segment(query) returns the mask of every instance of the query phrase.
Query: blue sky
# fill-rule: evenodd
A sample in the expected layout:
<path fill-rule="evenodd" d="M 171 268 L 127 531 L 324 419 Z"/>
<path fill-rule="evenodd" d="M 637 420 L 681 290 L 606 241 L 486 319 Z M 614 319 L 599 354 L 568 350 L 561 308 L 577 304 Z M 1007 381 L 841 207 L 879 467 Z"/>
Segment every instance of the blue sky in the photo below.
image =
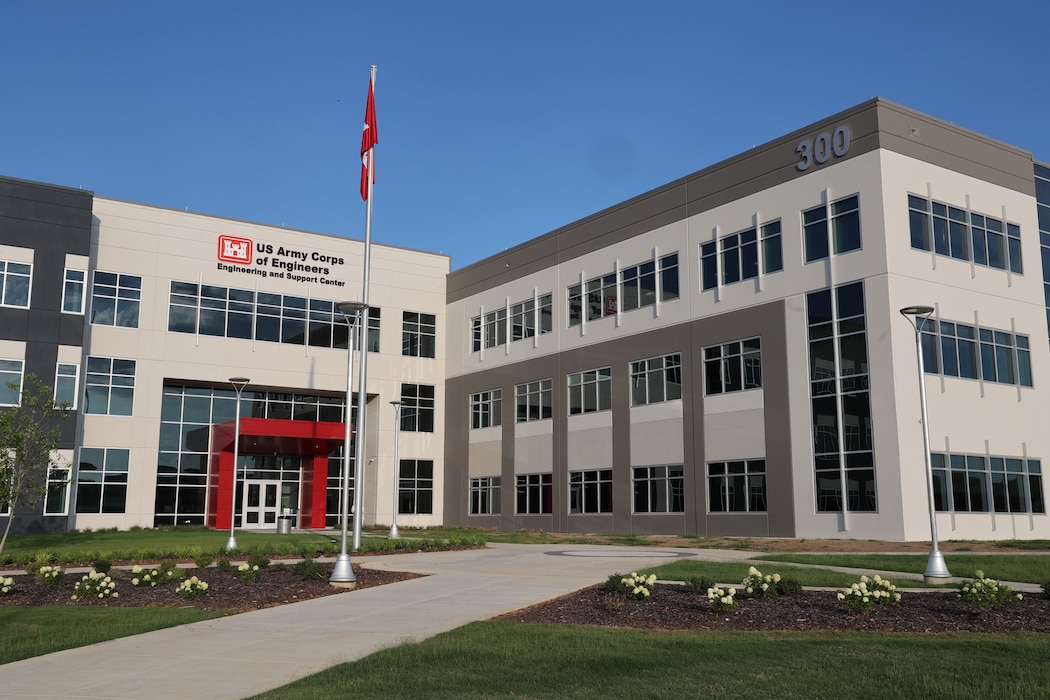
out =
<path fill-rule="evenodd" d="M 1050 91 L 1046 87 L 1050 3 L 1032 0 L 847 3 L 842 2 L 546 0 L 290 2 L 226 0 L 59 2 L 5 2 L 0 9 L 0 174 L 92 190 L 102 196 L 357 238 L 364 235 L 365 207 L 358 193 L 360 136 L 370 64 L 377 64 L 376 100 L 379 138 L 373 220 L 373 241 L 450 254 L 454 270 L 878 95 L 1033 152 L 1037 160 L 1050 161 Z"/>

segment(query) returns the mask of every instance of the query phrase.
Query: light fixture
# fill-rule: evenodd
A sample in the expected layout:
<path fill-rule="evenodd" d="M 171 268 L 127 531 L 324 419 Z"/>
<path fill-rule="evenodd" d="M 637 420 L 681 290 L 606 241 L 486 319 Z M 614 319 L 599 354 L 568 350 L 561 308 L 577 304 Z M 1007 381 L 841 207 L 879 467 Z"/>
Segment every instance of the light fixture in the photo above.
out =
<path fill-rule="evenodd" d="M 929 515 L 932 546 L 924 576 L 927 583 L 951 577 L 942 554 L 939 549 L 930 447 L 924 365 L 921 343 L 921 333 L 934 309 L 931 305 L 914 305 L 900 309 L 900 313 L 907 319 L 914 329 L 917 358 L 923 443 L 923 454 L 926 477 Z"/>
<path fill-rule="evenodd" d="M 233 386 L 236 393 L 235 422 L 235 428 L 233 458 L 233 470 L 231 482 L 230 534 L 225 548 L 228 553 L 237 548 L 235 533 L 236 498 L 237 490 L 237 469 L 239 457 L 240 422 L 240 406 L 241 392 L 250 381 L 248 377 L 236 376 L 227 379 Z"/>

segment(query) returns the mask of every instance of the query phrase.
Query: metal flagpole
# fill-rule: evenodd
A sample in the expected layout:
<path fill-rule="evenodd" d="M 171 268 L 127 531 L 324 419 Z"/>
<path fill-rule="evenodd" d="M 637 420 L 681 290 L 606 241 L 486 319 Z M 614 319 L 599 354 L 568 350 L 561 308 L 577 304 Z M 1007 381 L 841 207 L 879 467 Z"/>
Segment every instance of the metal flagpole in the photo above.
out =
<path fill-rule="evenodd" d="M 360 321 L 359 333 L 363 340 L 359 362 L 358 402 L 355 448 L 355 483 L 354 492 L 353 551 L 359 551 L 361 544 L 361 530 L 363 515 L 364 469 L 366 434 L 367 372 L 369 310 L 367 305 Z M 368 150 L 368 167 L 365 234 L 362 303 L 369 305 L 370 251 L 374 169 L 374 145 Z M 374 89 L 377 67 L 372 64 L 370 78 L 370 93 L 374 101 Z"/>

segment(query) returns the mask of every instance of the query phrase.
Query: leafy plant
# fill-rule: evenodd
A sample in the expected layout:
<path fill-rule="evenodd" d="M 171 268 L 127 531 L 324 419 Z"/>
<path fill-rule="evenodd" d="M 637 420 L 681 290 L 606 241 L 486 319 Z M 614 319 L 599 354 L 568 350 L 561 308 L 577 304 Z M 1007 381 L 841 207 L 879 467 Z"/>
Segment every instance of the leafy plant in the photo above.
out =
<path fill-rule="evenodd" d="M 252 567 L 260 569 L 267 569 L 270 565 L 270 560 L 266 555 L 266 554 L 260 551 L 254 551 L 249 554 L 247 563 Z"/>
<path fill-rule="evenodd" d="M 294 572 L 298 575 L 307 580 L 324 580 L 327 575 L 327 570 L 325 566 L 309 557 L 306 557 L 295 565 Z"/>
<path fill-rule="evenodd" d="M 112 564 L 109 559 L 104 559 L 100 558 L 95 560 L 92 564 L 93 569 L 98 572 L 105 574 L 109 574 Z"/>
<path fill-rule="evenodd" d="M 966 581 L 962 584 L 958 595 L 959 599 L 983 609 L 1015 602 L 1022 599 L 1022 594 L 1014 594 L 1012 588 L 990 578 L 986 578 L 983 571 L 977 570 L 974 579 Z"/>
<path fill-rule="evenodd" d="M 161 571 L 155 568 L 151 569 L 146 569 L 138 565 L 132 567 L 133 577 L 131 581 L 133 586 L 154 587 L 159 583 L 162 578 Z M 163 578 L 167 578 L 166 574 Z"/>
<path fill-rule="evenodd" d="M 237 577 L 245 584 L 251 584 L 257 582 L 261 577 L 261 570 L 259 566 L 250 564 L 246 562 L 239 565 L 234 572 Z"/>
<path fill-rule="evenodd" d="M 213 555 L 209 554 L 198 556 L 195 560 L 195 565 L 200 569 L 204 569 L 209 567 L 213 563 L 215 559 Z"/>
<path fill-rule="evenodd" d="M 685 584 L 686 588 L 695 593 L 702 593 L 706 594 L 709 589 L 715 587 L 715 582 L 705 576 L 697 576 L 686 579 Z"/>
<path fill-rule="evenodd" d="M 13 578 L 9 577 L 0 577 L 0 596 L 4 596 L 9 594 L 14 590 L 13 582 L 14 584 Z"/>
<path fill-rule="evenodd" d="M 112 597 L 115 598 L 120 596 L 115 590 L 116 584 L 106 573 L 93 570 L 82 577 L 81 581 L 76 583 L 74 589 L 74 593 L 71 598 L 73 601 L 83 598 L 99 599 Z"/>
<path fill-rule="evenodd" d="M 777 581 L 777 591 L 779 595 L 797 595 L 803 592 L 803 585 L 797 579 L 782 577 L 778 583 Z"/>
<path fill-rule="evenodd" d="M 228 558 L 224 557 L 218 560 L 216 564 L 216 568 L 220 571 L 224 573 L 231 571 L 232 567 L 231 561 Z"/>
<path fill-rule="evenodd" d="M 187 575 L 185 570 L 181 569 L 174 560 L 166 559 L 161 561 L 158 567 L 162 576 L 166 579 L 173 580 L 178 580 L 185 579 Z"/>
<path fill-rule="evenodd" d="M 751 566 L 748 570 L 748 576 L 743 579 L 741 586 L 747 595 L 760 598 L 762 597 L 773 598 L 778 595 L 778 585 L 781 579 L 780 574 L 764 575 L 755 567 Z"/>
<path fill-rule="evenodd" d="M 731 587 L 727 589 L 719 587 L 711 587 L 707 593 L 708 599 L 714 610 L 721 612 L 731 611 L 737 609 L 738 603 L 736 600 L 737 589 Z"/>
<path fill-rule="evenodd" d="M 851 611 L 863 613 L 868 611 L 876 604 L 893 604 L 900 601 L 901 595 L 896 590 L 896 586 L 887 579 L 883 579 L 879 574 L 871 578 L 862 575 L 859 582 L 852 585 L 837 595 L 838 600 L 844 603 Z"/>
<path fill-rule="evenodd" d="M 50 585 L 56 586 L 60 584 L 64 576 L 64 571 L 61 567 L 48 565 L 43 565 L 38 568 L 36 574 L 37 578 Z"/>
<path fill-rule="evenodd" d="M 205 581 L 201 580 L 196 576 L 192 576 L 180 582 L 176 590 L 177 594 L 185 598 L 194 598 L 202 595 L 208 590 L 208 585 Z"/>
<path fill-rule="evenodd" d="M 620 590 L 635 599 L 641 600 L 648 599 L 652 593 L 657 579 L 654 573 L 647 576 L 642 575 L 632 571 L 631 574 L 620 579 Z"/>

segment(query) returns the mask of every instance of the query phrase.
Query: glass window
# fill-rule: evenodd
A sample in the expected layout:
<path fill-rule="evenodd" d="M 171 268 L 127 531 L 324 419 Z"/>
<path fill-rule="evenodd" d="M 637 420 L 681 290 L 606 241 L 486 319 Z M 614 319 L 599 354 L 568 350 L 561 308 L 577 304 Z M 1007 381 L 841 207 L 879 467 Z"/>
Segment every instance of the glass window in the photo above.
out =
<path fill-rule="evenodd" d="M 65 313 L 83 314 L 84 310 L 86 274 L 83 270 L 66 269 L 64 274 L 63 301 L 62 311 Z"/>
<path fill-rule="evenodd" d="M 612 513 L 612 469 L 607 469 L 569 472 L 569 513 L 575 514 Z"/>
<path fill-rule="evenodd" d="M 611 409 L 611 368 L 607 367 L 568 375 L 569 415 L 574 415 Z"/>
<path fill-rule="evenodd" d="M 0 406 L 14 406 L 20 404 L 23 374 L 23 362 L 20 360 L 0 359 Z"/>
<path fill-rule="evenodd" d="M 550 514 L 552 510 L 552 476 L 549 472 L 545 474 L 537 474 L 515 475 L 515 514 Z"/>
<path fill-rule="evenodd" d="M 134 393 L 136 361 L 101 357 L 88 357 L 86 375 L 85 412 L 89 414 L 130 416 L 132 413 Z"/>
<path fill-rule="evenodd" d="M 501 477 L 478 477 L 469 479 L 468 495 L 469 499 L 469 507 L 468 514 L 473 515 L 486 515 L 499 514 L 501 510 Z"/>
<path fill-rule="evenodd" d="M 141 290 L 141 276 L 95 271 L 93 277 L 90 323 L 98 325 L 137 328 L 139 323 L 139 317 Z"/>
<path fill-rule="evenodd" d="M 765 460 L 740 460 L 708 463 L 708 480 L 709 512 L 766 512 L 766 483 Z"/>
<path fill-rule="evenodd" d="M 433 460 L 401 459 L 400 464 L 399 479 L 398 510 L 399 514 L 432 514 L 434 485 Z"/>
<path fill-rule="evenodd" d="M 860 249 L 861 245 L 859 202 L 859 195 L 854 195 L 832 202 L 827 206 L 820 206 L 803 212 L 803 230 L 805 257 L 807 263 L 826 258 L 831 250 L 836 255 Z M 831 242 L 828 241 L 830 221 Z"/>
<path fill-rule="evenodd" d="M 545 379 L 537 381 L 520 384 L 515 387 L 516 413 L 516 422 L 528 422 L 552 418 L 552 379 Z"/>
<path fill-rule="evenodd" d="M 109 448 L 81 447 L 77 474 L 76 513 L 125 513 L 130 453 L 129 449 Z"/>
<path fill-rule="evenodd" d="M 914 195 L 908 195 L 909 223 L 912 248 L 929 251 L 933 251 L 937 254 L 994 268 L 1007 269 L 1016 274 L 1023 274 L 1023 264 L 1021 256 L 1021 235 L 1020 226 L 997 218 L 962 209 Z"/>
<path fill-rule="evenodd" d="M 56 377 L 54 389 L 54 403 L 56 407 L 64 405 L 71 409 L 77 409 L 77 383 L 79 372 L 79 365 L 58 363 L 56 371 Z"/>
<path fill-rule="evenodd" d="M 432 358 L 436 357 L 436 317 L 432 314 L 404 311 L 403 319 L 402 355 L 406 356 Z"/>
<path fill-rule="evenodd" d="M 762 387 L 761 355 L 761 342 L 759 337 L 704 348 L 705 382 L 706 395 L 712 395 Z"/>
<path fill-rule="evenodd" d="M 492 427 L 501 425 L 501 416 L 502 392 L 500 388 L 488 391 L 477 393 L 470 395 L 471 429 L 478 429 Z"/>
<path fill-rule="evenodd" d="M 630 362 L 631 380 L 631 395 L 632 407 L 680 399 L 682 398 L 681 353 Z"/>
<path fill-rule="evenodd" d="M 669 465 L 665 466 L 633 467 L 633 508 L 635 513 L 681 513 L 685 511 L 685 500 L 684 469 L 682 465 Z"/>
<path fill-rule="evenodd" d="M 411 384 L 402 384 L 401 395 L 401 430 L 411 432 L 434 432 L 435 404 L 435 389 L 433 385 Z"/>
<path fill-rule="evenodd" d="M 5 261 L 0 260 L 0 305 L 24 308 L 28 308 L 29 304 L 32 269 L 31 264 Z"/>

